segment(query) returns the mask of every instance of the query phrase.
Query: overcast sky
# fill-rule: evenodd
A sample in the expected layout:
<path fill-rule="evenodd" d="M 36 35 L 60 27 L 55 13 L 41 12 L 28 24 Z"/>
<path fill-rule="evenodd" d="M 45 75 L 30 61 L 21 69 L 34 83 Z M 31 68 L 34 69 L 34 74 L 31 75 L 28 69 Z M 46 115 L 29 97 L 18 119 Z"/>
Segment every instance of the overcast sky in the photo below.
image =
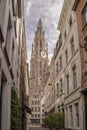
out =
<path fill-rule="evenodd" d="M 31 55 L 31 46 L 34 40 L 35 33 L 37 26 L 37 24 L 39 20 L 39 18 L 41 18 L 43 25 L 44 31 L 45 29 L 46 40 L 48 43 L 48 49 L 49 57 L 50 59 L 53 54 L 53 52 L 57 39 L 58 41 L 58 37 L 59 33 L 57 29 L 58 22 L 60 15 L 61 10 L 63 3 L 64 0 L 25 0 L 25 20 L 26 34 L 27 50 L 27 57 L 29 62 Z"/>

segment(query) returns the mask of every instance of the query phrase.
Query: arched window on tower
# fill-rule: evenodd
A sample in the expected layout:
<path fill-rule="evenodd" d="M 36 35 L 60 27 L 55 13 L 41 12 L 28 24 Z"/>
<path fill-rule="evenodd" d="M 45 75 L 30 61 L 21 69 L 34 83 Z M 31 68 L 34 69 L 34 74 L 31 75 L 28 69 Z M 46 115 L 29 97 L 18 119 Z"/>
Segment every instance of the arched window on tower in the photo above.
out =
<path fill-rule="evenodd" d="M 40 39 L 40 50 L 42 47 L 42 41 Z"/>

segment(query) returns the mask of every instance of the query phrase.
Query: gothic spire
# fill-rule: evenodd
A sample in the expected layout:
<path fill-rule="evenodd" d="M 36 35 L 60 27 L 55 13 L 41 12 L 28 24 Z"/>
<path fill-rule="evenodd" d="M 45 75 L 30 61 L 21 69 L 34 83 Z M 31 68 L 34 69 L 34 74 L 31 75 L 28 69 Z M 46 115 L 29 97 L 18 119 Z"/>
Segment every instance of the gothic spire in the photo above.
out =
<path fill-rule="evenodd" d="M 42 24 L 41 18 L 40 17 L 38 24 L 40 27 Z"/>
<path fill-rule="evenodd" d="M 37 27 L 38 32 L 39 30 L 43 30 L 43 28 L 41 19 L 40 17 Z"/>

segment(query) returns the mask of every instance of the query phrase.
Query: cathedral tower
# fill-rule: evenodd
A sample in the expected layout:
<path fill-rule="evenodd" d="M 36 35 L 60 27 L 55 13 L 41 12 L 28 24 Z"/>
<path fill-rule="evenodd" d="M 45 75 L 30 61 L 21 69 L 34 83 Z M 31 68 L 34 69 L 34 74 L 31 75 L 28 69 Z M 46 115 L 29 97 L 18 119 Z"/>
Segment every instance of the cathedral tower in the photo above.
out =
<path fill-rule="evenodd" d="M 40 18 L 37 26 L 37 31 L 35 32 L 34 43 L 32 45 L 32 50 L 30 64 L 30 105 L 32 109 L 32 112 L 31 123 L 40 123 L 40 116 L 41 118 L 40 111 L 41 111 L 40 104 L 41 98 L 43 97 L 44 93 L 45 82 L 47 77 L 48 61 L 48 44 L 46 42 L 45 35 L 45 31 L 43 29 L 42 23 Z"/>

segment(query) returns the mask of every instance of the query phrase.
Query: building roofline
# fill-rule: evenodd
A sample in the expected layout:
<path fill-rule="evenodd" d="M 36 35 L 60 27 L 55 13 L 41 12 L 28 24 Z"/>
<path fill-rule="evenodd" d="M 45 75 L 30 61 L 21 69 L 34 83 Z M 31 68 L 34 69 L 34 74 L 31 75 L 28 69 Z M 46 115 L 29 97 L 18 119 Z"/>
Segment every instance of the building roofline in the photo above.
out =
<path fill-rule="evenodd" d="M 75 0 L 72 10 L 75 11 L 80 1 L 81 0 Z"/>
<path fill-rule="evenodd" d="M 69 8 L 68 8 L 71 2 L 71 0 L 64 0 L 64 1 L 61 12 L 59 20 L 57 29 L 61 31 L 62 27 L 63 27 L 66 20 L 66 18 L 67 12 Z"/>

